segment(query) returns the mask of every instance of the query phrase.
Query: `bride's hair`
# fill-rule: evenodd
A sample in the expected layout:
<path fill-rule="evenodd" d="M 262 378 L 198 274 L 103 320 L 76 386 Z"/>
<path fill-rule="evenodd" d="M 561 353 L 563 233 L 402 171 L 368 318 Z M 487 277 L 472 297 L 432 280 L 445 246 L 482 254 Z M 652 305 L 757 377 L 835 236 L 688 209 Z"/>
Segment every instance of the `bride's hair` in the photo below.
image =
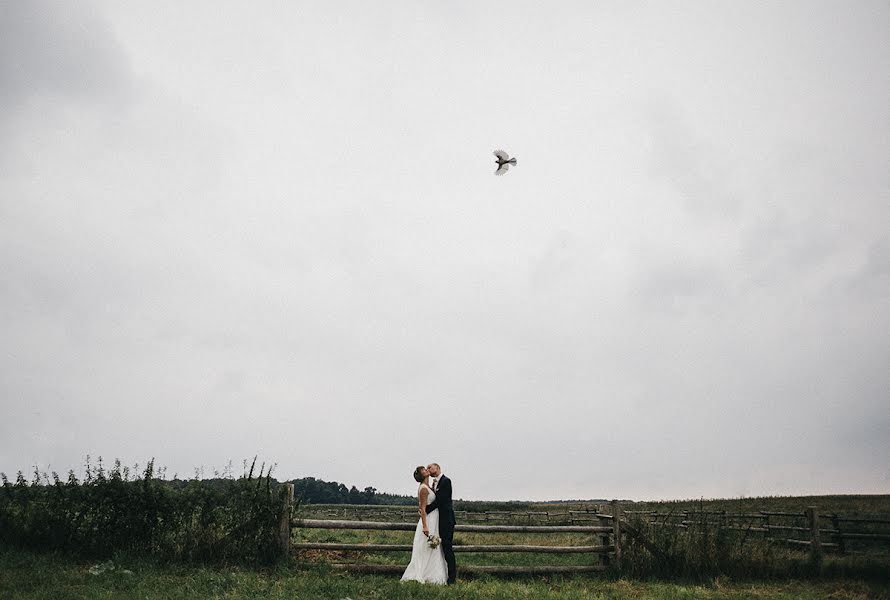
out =
<path fill-rule="evenodd" d="M 416 468 L 413 475 L 416 481 L 420 483 L 424 480 L 424 476 L 422 473 L 423 470 L 425 470 L 425 467 L 421 465 Z"/>

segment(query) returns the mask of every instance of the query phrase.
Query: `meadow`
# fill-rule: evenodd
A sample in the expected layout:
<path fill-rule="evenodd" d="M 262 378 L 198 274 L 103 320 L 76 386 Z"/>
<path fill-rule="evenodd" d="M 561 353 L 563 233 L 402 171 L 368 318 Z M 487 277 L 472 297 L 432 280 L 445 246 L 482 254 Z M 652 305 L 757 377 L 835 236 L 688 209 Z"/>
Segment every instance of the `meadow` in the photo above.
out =
<path fill-rule="evenodd" d="M 299 502 L 290 510 L 283 505 L 280 486 L 262 466 L 251 465 L 239 479 L 165 482 L 158 478 L 151 463 L 136 477 L 119 467 L 92 466 L 83 481 L 35 472 L 31 482 L 20 475 L 11 481 L 4 478 L 0 496 L 0 598 L 352 598 L 769 598 L 890 598 L 890 544 L 877 539 L 853 539 L 841 551 L 832 545 L 832 517 L 849 517 L 843 531 L 887 532 L 890 526 L 858 522 L 867 518 L 890 519 L 890 496 L 834 496 L 620 503 L 626 517 L 622 526 L 634 527 L 639 537 L 623 534 L 621 562 L 591 552 L 555 553 L 487 551 L 458 553 L 458 566 L 465 568 L 458 585 L 447 589 L 399 583 L 398 574 L 408 561 L 411 531 L 299 527 L 304 519 L 347 519 L 409 523 L 416 517 L 411 506 L 321 505 Z M 503 503 L 459 502 L 459 523 L 502 525 L 609 523 L 603 513 L 608 507 L 589 502 Z M 610 543 L 604 532 L 516 532 L 464 530 L 455 535 L 456 546 L 587 546 Z M 787 512 L 788 523 L 799 523 L 804 508 L 818 506 L 826 551 L 815 563 L 806 543 L 786 545 L 759 526 L 768 521 L 774 528 L 784 517 L 757 518 L 757 511 Z M 472 566 L 514 567 L 599 567 L 602 572 L 571 575 L 495 575 L 470 573 Z M 390 551 L 305 548 L 307 544 L 391 544 L 402 548 Z M 342 564 L 389 567 L 390 575 L 360 574 L 339 570 Z M 282 550 L 281 523 L 292 522 L 289 553 Z M 806 528 L 789 525 L 781 537 L 807 534 Z"/>
<path fill-rule="evenodd" d="M 280 565 L 270 568 L 246 568 L 242 566 L 201 566 L 159 563 L 138 558 L 118 556 L 110 563 L 97 563 L 67 556 L 0 549 L 0 598 L 12 600 L 95 600 L 104 599 L 183 600 L 217 598 L 231 599 L 394 600 L 422 599 L 437 600 L 477 599 L 505 600 L 547 598 L 558 600 L 608 600 L 615 599 L 690 600 L 793 599 L 858 600 L 890 598 L 890 586 L 886 582 L 863 580 L 820 580 L 734 581 L 729 578 L 717 578 L 704 583 L 618 579 L 610 577 L 475 577 L 446 588 L 400 583 L 396 577 L 337 573 L 322 568 L 298 568 L 293 565 Z"/>

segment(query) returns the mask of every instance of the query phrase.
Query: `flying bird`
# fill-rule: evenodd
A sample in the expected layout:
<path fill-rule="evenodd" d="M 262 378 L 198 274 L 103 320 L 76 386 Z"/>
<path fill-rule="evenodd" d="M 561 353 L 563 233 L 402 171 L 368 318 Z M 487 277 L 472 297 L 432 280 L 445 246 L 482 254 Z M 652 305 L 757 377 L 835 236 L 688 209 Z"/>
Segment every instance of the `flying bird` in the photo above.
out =
<path fill-rule="evenodd" d="M 508 171 L 510 165 L 516 165 L 517 163 L 516 158 L 510 158 L 508 154 L 502 150 L 494 150 L 493 154 L 497 157 L 498 168 L 495 172 L 495 175 L 500 176 L 504 174 Z"/>

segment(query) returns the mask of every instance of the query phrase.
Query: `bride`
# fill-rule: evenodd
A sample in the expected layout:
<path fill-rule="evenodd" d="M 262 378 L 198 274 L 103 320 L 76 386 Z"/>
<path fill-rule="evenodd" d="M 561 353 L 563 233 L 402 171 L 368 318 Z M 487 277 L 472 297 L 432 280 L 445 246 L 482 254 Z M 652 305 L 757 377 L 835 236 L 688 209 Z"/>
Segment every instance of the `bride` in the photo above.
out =
<path fill-rule="evenodd" d="M 418 466 L 414 473 L 415 480 L 419 482 L 418 495 L 420 519 L 415 530 L 411 559 L 401 581 L 417 581 L 424 583 L 446 584 L 447 578 L 447 567 L 441 545 L 431 548 L 430 539 L 437 540 L 439 533 L 439 510 L 435 509 L 427 515 L 426 506 L 435 500 L 435 493 L 428 484 L 429 473 L 426 467 Z"/>

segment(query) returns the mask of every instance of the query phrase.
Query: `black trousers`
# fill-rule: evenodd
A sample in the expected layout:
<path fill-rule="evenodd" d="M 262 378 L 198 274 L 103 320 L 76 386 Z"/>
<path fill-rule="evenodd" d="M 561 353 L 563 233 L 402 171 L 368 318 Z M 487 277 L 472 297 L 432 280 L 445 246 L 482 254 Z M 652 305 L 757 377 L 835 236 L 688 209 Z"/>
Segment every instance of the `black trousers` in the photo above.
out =
<path fill-rule="evenodd" d="M 450 585 L 456 582 L 456 565 L 453 547 L 453 542 L 455 522 L 454 516 L 443 514 L 439 526 L 439 530 L 444 557 L 446 561 L 448 574 L 447 580 Z"/>

